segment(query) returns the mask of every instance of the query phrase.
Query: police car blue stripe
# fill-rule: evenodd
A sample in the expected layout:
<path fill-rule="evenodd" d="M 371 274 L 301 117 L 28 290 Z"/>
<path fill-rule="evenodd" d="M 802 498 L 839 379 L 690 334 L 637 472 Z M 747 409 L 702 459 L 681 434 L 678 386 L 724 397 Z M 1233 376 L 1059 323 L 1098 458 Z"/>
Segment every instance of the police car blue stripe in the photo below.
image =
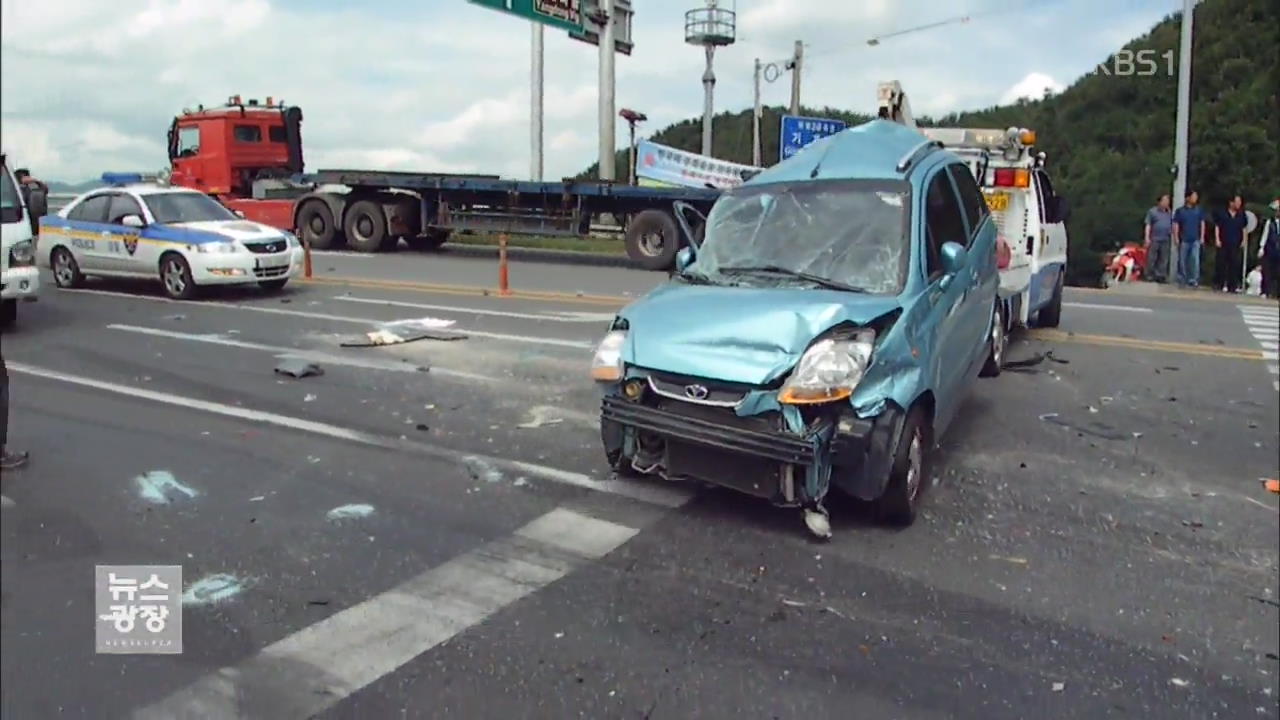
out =
<path fill-rule="evenodd" d="M 213 242 L 227 242 L 233 238 L 213 231 L 171 227 L 159 224 L 153 224 L 141 229 L 139 235 L 142 239 L 190 245 L 197 245 Z M 45 227 L 98 232 L 106 231 L 118 234 L 124 234 L 126 230 L 124 226 L 102 223 L 67 219 L 59 216 L 46 216 L 39 222 Z"/>

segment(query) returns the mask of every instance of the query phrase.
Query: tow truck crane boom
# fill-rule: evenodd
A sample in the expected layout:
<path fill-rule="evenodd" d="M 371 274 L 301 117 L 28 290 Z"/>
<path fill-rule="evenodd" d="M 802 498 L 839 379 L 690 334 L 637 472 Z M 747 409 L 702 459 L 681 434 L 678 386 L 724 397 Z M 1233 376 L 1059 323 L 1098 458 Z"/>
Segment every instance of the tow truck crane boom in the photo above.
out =
<path fill-rule="evenodd" d="M 914 117 L 911 111 L 908 99 L 899 82 L 895 80 L 882 82 L 877 85 L 878 108 L 877 116 L 905 126 L 914 130 L 918 130 Z"/>

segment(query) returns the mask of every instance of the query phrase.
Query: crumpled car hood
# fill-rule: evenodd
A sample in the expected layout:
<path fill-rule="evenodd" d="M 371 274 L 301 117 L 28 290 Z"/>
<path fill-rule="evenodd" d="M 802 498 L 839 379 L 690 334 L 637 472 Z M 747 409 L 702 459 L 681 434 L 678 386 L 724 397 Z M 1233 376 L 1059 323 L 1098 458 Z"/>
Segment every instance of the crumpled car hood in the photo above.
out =
<path fill-rule="evenodd" d="M 769 383 L 789 372 L 817 335 L 841 323 L 865 324 L 899 307 L 896 298 L 862 295 L 832 290 L 755 288 L 670 284 L 655 289 L 652 293 L 621 311 L 630 326 L 623 359 L 629 364 L 645 368 L 726 381 L 759 385 Z"/>

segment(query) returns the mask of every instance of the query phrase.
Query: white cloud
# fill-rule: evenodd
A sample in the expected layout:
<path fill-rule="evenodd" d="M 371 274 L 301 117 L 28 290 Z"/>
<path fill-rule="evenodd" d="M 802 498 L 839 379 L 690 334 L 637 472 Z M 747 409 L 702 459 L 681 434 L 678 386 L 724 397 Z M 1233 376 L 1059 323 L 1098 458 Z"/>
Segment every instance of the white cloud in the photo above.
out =
<path fill-rule="evenodd" d="M 164 134 L 180 108 L 216 104 L 231 95 L 282 98 L 303 108 L 307 168 L 338 165 L 528 175 L 530 26 L 525 22 L 460 0 L 356 4 L 324 0 L 0 0 L 0 140 L 17 161 L 48 179 L 81 180 L 111 169 L 157 169 L 165 163 Z M 872 110 L 878 80 L 902 80 L 918 113 L 931 115 L 994 104 L 1033 71 L 1065 82 L 1090 70 L 1118 45 L 1093 29 L 1101 12 L 1110 26 L 1142 32 L 1169 10 L 1170 0 L 1130 3 L 1117 10 L 1113 1 L 964 0 L 964 10 L 931 0 L 738 0 L 738 42 L 716 52 L 716 108 L 737 111 L 751 104 L 752 59 L 782 60 L 798 38 L 807 43 L 801 94 L 805 106 Z M 616 108 L 630 107 L 649 114 L 642 136 L 701 112 L 703 54 L 683 41 L 683 13 L 698 0 L 648 0 L 635 4 L 634 55 L 617 59 Z M 571 176 L 595 161 L 597 145 L 597 48 L 546 30 L 545 177 Z M 864 40 L 941 19 L 969 11 L 973 21 L 891 37 L 872 49 Z M 762 89 L 766 104 L 786 104 L 790 79 L 787 74 Z M 616 145 L 626 145 L 626 125 L 616 120 Z M 1005 14 L 980 14 L 1001 7 Z"/>
<path fill-rule="evenodd" d="M 1048 93 L 1057 93 L 1063 90 L 1064 86 L 1045 73 L 1037 72 L 1031 72 L 1024 77 L 1007 90 L 1000 98 L 1000 104 L 1010 104 L 1022 99 L 1037 100 L 1041 99 Z"/>

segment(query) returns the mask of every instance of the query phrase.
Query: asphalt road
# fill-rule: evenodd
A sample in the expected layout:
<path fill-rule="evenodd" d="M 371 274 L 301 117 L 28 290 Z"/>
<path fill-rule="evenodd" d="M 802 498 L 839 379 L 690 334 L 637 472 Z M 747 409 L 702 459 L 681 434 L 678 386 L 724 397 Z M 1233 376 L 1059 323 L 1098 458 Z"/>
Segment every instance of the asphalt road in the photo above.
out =
<path fill-rule="evenodd" d="M 603 465 L 587 368 L 590 350 L 618 303 L 663 279 L 649 272 L 526 263 L 512 267 L 513 298 L 484 293 L 497 274 L 485 259 L 316 256 L 316 282 L 295 285 L 279 297 L 228 291 L 195 303 L 164 302 L 148 284 L 97 284 L 92 292 L 47 292 L 2 339 L 11 377 L 11 446 L 32 451 L 31 466 L 3 476 L 0 675 L 4 718 L 91 717 L 969 718 L 1277 718 L 1280 506 L 1259 480 L 1277 476 L 1280 430 L 1273 333 L 1277 306 L 1212 298 L 1069 293 L 1061 332 L 1026 334 L 1010 349 L 1014 368 L 975 385 L 961 419 L 944 439 L 924 517 L 907 531 L 881 528 L 857 504 L 832 502 L 834 538 L 812 542 L 798 515 L 724 492 L 612 479 Z M 186 584 L 220 577 L 222 597 L 185 605 L 183 655 L 97 655 L 93 647 L 92 577 L 94 564 L 181 564 Z M 340 341 L 384 321 L 425 317 L 452 319 L 467 339 L 345 349 Z M 296 380 L 272 373 L 283 357 L 315 361 L 325 374 Z M 154 503 L 137 478 L 167 472 L 183 488 Z M 349 519 L 329 519 L 332 509 L 368 505 Z"/>

